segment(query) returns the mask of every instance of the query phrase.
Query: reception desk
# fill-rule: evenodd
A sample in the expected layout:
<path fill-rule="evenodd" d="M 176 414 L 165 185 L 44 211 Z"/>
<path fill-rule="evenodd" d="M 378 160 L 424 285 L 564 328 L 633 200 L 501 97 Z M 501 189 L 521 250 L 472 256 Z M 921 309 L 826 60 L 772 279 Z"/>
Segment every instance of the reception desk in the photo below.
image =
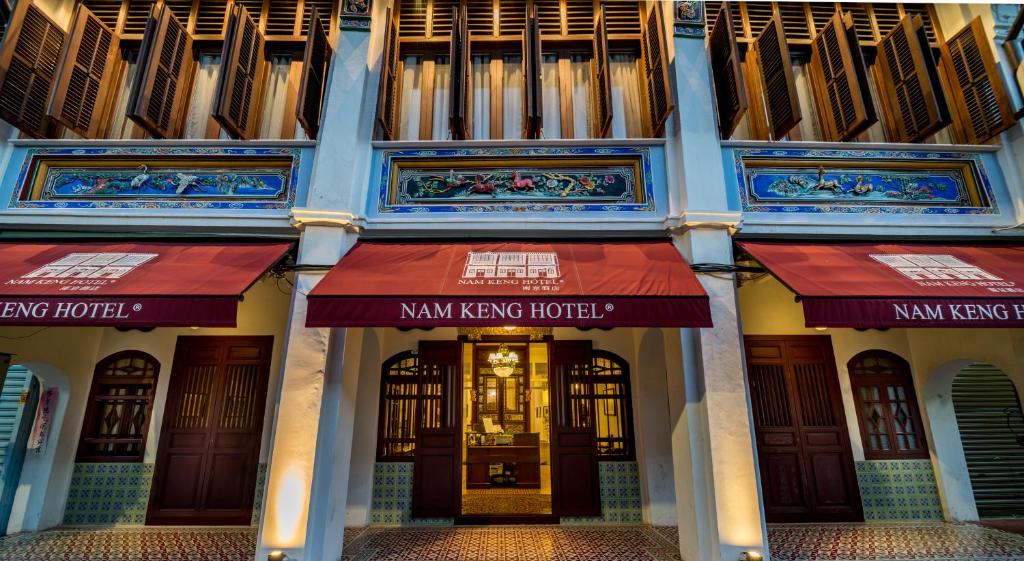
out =
<path fill-rule="evenodd" d="M 491 464 L 515 464 L 516 488 L 540 488 L 540 445 L 538 433 L 518 433 L 513 435 L 511 445 L 468 445 L 466 449 L 467 488 L 491 488 L 489 468 Z"/>

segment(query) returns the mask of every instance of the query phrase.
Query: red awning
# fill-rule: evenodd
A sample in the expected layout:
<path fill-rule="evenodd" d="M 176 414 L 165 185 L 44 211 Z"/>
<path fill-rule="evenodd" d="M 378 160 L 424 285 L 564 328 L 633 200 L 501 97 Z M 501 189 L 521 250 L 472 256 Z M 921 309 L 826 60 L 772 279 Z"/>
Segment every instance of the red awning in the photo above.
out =
<path fill-rule="evenodd" d="M 1024 327 L 1024 247 L 847 243 L 833 245 L 741 242 L 740 246 L 761 263 L 801 298 L 807 327 Z"/>
<path fill-rule="evenodd" d="M 235 326 L 238 297 L 290 249 L 291 243 L 202 244 L 188 243 L 26 243 L 0 243 L 0 325 L 103 326 L 147 327 L 152 326 Z"/>
<path fill-rule="evenodd" d="M 584 243 L 358 243 L 310 293 L 307 323 L 309 327 L 359 327 L 382 326 L 407 327 L 473 326 L 678 327 L 709 327 L 711 323 L 708 299 L 696 277 L 674 247 L 666 242 Z"/>

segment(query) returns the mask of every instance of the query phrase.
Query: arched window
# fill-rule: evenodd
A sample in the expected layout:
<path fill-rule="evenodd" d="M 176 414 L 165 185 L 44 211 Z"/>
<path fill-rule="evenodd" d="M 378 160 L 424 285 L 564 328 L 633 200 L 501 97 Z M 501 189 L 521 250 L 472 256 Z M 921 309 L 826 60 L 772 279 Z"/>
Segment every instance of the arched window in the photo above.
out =
<path fill-rule="evenodd" d="M 382 382 L 378 431 L 378 460 L 412 460 L 417 432 L 420 422 L 418 412 L 420 408 L 421 388 L 422 383 L 417 356 L 411 350 L 394 356 L 387 360 L 382 366 Z"/>
<path fill-rule="evenodd" d="M 160 364 L 151 356 L 140 351 L 124 351 L 108 356 L 96 365 L 78 449 L 78 462 L 141 462 L 143 458 Z"/>
<path fill-rule="evenodd" d="M 632 429 L 632 416 L 631 397 L 628 364 L 620 357 L 607 351 L 595 350 L 593 354 L 591 376 L 587 393 L 592 403 L 590 410 L 594 411 L 595 430 L 599 457 L 603 460 L 636 458 Z"/>
<path fill-rule="evenodd" d="M 909 365 L 900 357 L 890 352 L 879 350 L 870 350 L 859 354 L 849 361 L 848 366 L 863 442 L 865 458 L 869 460 L 908 458 L 928 458 L 928 452 Z"/>

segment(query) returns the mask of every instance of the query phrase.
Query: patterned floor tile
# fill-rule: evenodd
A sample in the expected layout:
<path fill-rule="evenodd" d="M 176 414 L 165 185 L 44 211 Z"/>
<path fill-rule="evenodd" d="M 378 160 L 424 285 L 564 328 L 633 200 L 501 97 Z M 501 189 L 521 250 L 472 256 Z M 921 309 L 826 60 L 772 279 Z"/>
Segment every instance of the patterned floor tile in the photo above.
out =
<path fill-rule="evenodd" d="M 561 527 L 541 527 L 516 526 L 506 527 L 410 528 L 372 528 L 350 544 L 342 557 L 342 561 L 408 561 L 422 559 L 464 561 L 596 561 L 612 560 L 677 561 L 681 559 L 675 546 L 648 527 L 639 526 Z"/>
<path fill-rule="evenodd" d="M 100 529 L 90 528 L 65 528 L 35 533 L 18 534 L 0 538 L 0 561 L 251 561 L 256 545 L 256 529 L 251 527 L 227 528 L 209 528 L 141 527 Z"/>
<path fill-rule="evenodd" d="M 1024 537 L 971 524 L 949 524 L 938 522 L 915 523 L 817 524 L 769 525 L 769 541 L 773 561 L 1023 561 L 1024 559 Z"/>

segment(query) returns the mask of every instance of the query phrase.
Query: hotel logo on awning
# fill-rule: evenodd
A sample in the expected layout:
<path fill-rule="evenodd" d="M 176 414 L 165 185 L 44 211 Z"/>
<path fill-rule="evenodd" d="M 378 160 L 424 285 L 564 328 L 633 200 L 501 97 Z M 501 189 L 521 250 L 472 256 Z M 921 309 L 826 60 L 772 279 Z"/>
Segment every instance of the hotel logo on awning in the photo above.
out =
<path fill-rule="evenodd" d="M 904 276 L 915 281 L 1003 281 L 1002 278 L 951 255 L 939 254 L 870 254 L 871 258 L 892 268 Z"/>
<path fill-rule="evenodd" d="M 557 254 L 553 252 L 469 252 L 462 278 L 467 279 L 553 279 L 561 277 L 561 273 Z"/>
<path fill-rule="evenodd" d="M 62 286 L 61 290 L 73 291 L 77 290 L 88 291 L 95 290 L 99 287 L 117 281 L 140 266 L 159 256 L 153 253 L 83 253 L 75 252 L 64 256 L 17 278 L 9 280 L 6 284 L 29 285 L 57 285 Z"/>

